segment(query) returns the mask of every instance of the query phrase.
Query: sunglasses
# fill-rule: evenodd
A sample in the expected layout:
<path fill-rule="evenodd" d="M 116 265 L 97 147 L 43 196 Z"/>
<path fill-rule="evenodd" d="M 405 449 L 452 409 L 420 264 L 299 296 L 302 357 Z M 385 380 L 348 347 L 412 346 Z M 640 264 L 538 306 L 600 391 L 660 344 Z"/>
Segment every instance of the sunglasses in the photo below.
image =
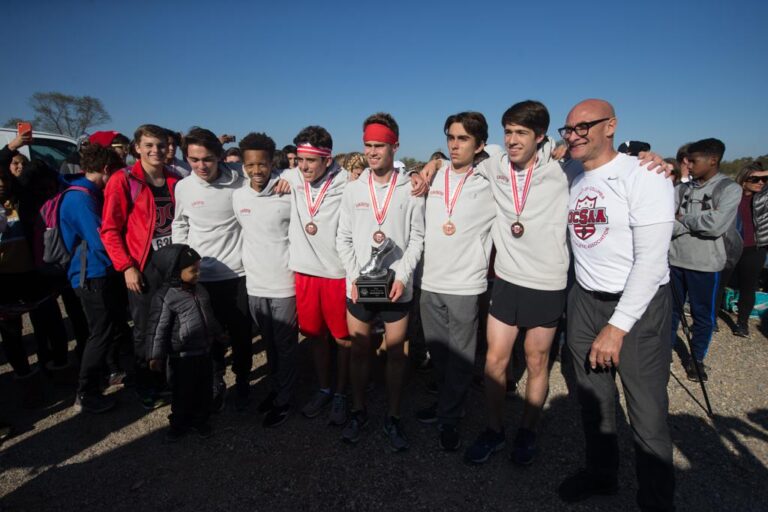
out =
<path fill-rule="evenodd" d="M 747 178 L 746 177 L 745 181 L 752 184 L 763 183 L 763 184 L 768 183 L 768 176 L 751 176 Z"/>

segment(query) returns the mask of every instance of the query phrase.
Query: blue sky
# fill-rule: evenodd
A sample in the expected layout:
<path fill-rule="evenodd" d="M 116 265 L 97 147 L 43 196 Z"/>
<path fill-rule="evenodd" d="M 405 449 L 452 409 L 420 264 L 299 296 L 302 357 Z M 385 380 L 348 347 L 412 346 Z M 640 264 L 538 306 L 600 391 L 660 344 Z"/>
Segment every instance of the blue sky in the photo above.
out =
<path fill-rule="evenodd" d="M 446 116 L 466 109 L 484 112 L 491 126 L 490 143 L 502 143 L 501 115 L 507 107 L 523 99 L 538 99 L 548 106 L 551 116 L 550 136 L 562 125 L 570 107 L 584 98 L 599 97 L 613 102 L 619 118 L 618 140 L 645 140 L 667 157 L 683 142 L 713 136 L 727 143 L 726 159 L 767 154 L 768 86 L 768 1 L 736 1 L 561 2 L 399 2 L 332 2 L 146 1 L 9 1 L 3 9 L 4 72 L 0 85 L 0 120 L 32 117 L 28 99 L 35 91 L 54 91 L 99 97 L 114 120 L 98 129 L 116 129 L 129 135 L 140 124 L 149 122 L 184 131 L 194 124 L 241 137 L 250 131 L 265 131 L 281 146 L 289 143 L 301 128 L 312 123 L 326 126 L 334 137 L 335 151 L 361 150 L 362 119 L 379 110 L 391 112 L 401 125 L 401 157 L 426 158 L 433 150 L 446 146 L 442 128 Z"/>

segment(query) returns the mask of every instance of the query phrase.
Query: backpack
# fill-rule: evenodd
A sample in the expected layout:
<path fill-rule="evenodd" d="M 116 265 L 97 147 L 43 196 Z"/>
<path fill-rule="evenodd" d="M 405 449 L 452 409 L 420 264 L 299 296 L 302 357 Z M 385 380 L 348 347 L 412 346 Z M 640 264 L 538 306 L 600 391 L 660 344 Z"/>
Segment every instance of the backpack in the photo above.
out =
<path fill-rule="evenodd" d="M 66 193 L 73 190 L 84 192 L 91 197 L 91 191 L 87 188 L 74 185 L 60 191 L 53 197 L 44 203 L 40 210 L 40 221 L 35 232 L 35 244 L 39 243 L 41 250 L 37 251 L 36 258 L 39 270 L 43 273 L 57 275 L 66 274 L 71 261 L 71 255 L 66 246 L 61 235 L 60 222 L 60 208 L 62 199 Z M 80 261 L 81 265 L 80 276 L 80 282 L 81 288 L 84 283 L 86 272 L 87 241 L 83 239 L 81 243 Z"/>

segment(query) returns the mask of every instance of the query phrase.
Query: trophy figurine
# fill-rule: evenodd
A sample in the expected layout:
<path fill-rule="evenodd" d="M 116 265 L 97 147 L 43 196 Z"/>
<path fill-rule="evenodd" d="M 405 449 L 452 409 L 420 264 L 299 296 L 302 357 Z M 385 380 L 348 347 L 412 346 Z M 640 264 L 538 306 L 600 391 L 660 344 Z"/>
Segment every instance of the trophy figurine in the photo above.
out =
<path fill-rule="evenodd" d="M 394 281 L 395 273 L 393 270 L 384 267 L 383 263 L 386 258 L 396 247 L 395 243 L 389 238 L 385 238 L 380 245 L 372 247 L 371 258 L 362 268 L 356 283 L 358 294 L 358 302 L 390 302 L 389 297 L 391 287 Z"/>

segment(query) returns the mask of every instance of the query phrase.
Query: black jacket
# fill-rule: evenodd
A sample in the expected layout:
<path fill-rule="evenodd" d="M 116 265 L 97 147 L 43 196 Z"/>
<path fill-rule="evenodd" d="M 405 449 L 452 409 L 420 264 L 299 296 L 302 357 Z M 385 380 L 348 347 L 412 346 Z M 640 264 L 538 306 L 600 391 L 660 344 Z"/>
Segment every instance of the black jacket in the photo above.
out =
<path fill-rule="evenodd" d="M 154 253 L 152 264 L 158 274 L 162 277 L 163 283 L 152 299 L 149 321 L 148 346 L 147 359 L 162 359 L 167 355 L 188 356 L 206 354 L 214 338 L 221 334 L 221 329 L 214 316 L 209 296 L 203 287 L 198 285 L 191 289 L 183 288 L 177 266 L 180 254 L 186 246 L 179 244 L 174 244 Z"/>

